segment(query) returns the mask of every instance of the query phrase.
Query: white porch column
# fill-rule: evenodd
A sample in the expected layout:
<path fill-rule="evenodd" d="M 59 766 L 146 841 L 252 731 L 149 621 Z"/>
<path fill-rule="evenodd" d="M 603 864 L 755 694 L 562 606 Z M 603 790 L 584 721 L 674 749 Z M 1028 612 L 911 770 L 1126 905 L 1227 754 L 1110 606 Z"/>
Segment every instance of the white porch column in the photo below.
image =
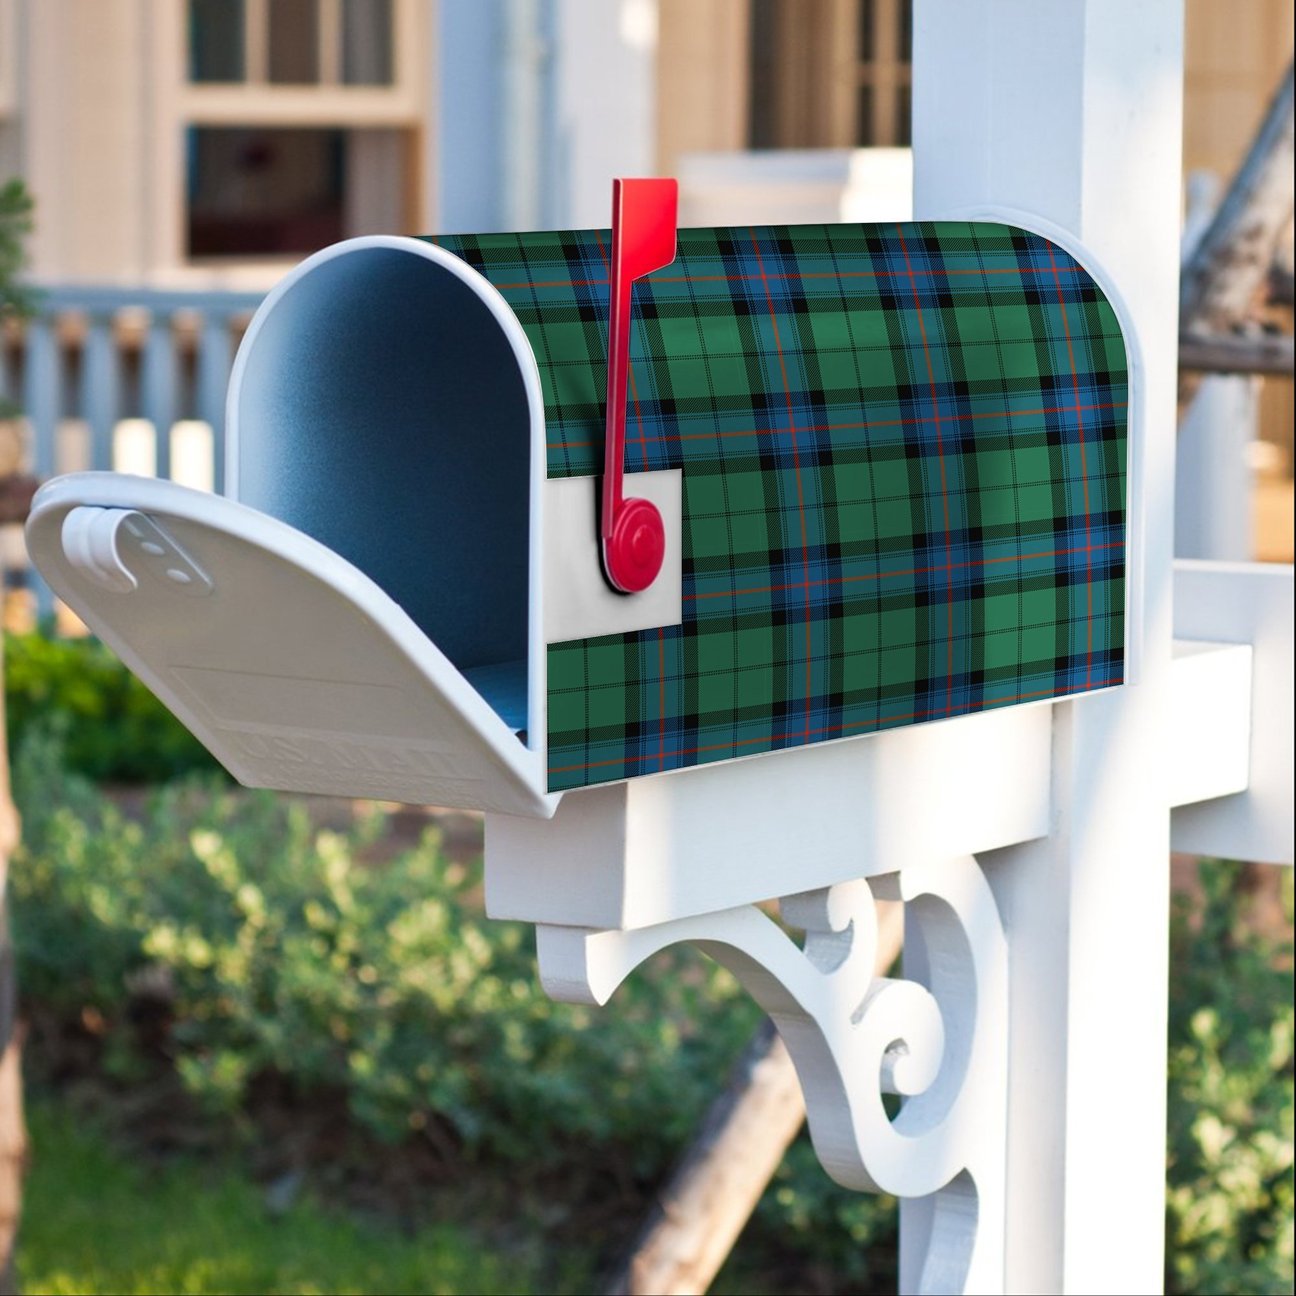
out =
<path fill-rule="evenodd" d="M 1255 535 L 1252 470 L 1248 454 L 1259 433 L 1261 379 L 1245 375 L 1212 375 L 1205 378 L 1185 414 L 1177 436 L 1175 557 L 1248 563 L 1252 558 Z"/>
<path fill-rule="evenodd" d="M 429 173 L 433 178 L 428 211 L 432 214 L 428 228 L 437 232 L 488 231 L 508 228 L 505 163 L 507 122 L 504 109 L 508 79 L 518 75 L 507 39 L 509 12 L 502 0 L 479 0 L 466 4 L 452 2 L 435 5 L 428 76 L 435 95 L 429 131 L 433 143 Z"/>
<path fill-rule="evenodd" d="M 1079 237 L 1124 299 L 1135 348 L 1131 413 L 1131 643 L 1136 684 L 1054 707 L 1054 832 L 1048 840 L 984 857 L 1007 924 L 1011 973 L 1007 1236 L 1007 1291 L 1148 1292 L 1162 1289 L 1169 817 L 1162 753 L 1170 656 L 1176 336 L 1182 93 L 1182 0 L 959 0 L 920 0 L 915 17 L 914 68 L 915 213 L 921 220 L 1006 207 L 1037 216 Z"/>
<path fill-rule="evenodd" d="M 653 174 L 655 159 L 655 107 L 657 0 L 562 0 L 555 6 L 554 130 L 546 184 L 551 186 L 550 215 L 555 228 L 605 227 L 609 222 L 612 177 Z"/>

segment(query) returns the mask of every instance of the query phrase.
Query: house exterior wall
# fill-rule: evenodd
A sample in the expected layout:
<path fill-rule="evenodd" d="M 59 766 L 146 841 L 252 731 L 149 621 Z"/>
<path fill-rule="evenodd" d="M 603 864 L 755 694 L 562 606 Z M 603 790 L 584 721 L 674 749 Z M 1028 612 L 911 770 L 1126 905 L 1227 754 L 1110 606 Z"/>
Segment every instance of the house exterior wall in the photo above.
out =
<path fill-rule="evenodd" d="M 734 151 L 746 148 L 748 135 L 749 67 L 745 56 L 749 35 L 750 0 L 714 0 L 701 6 L 691 0 L 660 0 L 656 117 L 657 164 L 662 174 L 676 174 L 680 155 L 691 152 Z"/>
<path fill-rule="evenodd" d="M 504 127 L 504 87 L 508 62 L 508 14 L 500 0 L 482 0 L 472 4 L 441 4 L 437 6 L 434 47 L 427 75 L 435 96 L 436 129 L 432 161 L 437 199 L 435 229 L 441 232 L 474 232 L 505 228 L 506 184 L 502 143 Z M 526 52 L 532 58 L 543 58 L 543 52 L 535 48 Z"/>
<path fill-rule="evenodd" d="M 474 229 L 588 224 L 601 218 L 609 175 L 673 170 L 685 152 L 742 149 L 750 138 L 749 0 L 474 0 L 471 4 L 399 0 L 401 93 L 259 87 L 194 87 L 185 85 L 184 4 L 177 0 L 0 0 L 0 174 L 24 173 L 41 206 L 31 251 L 37 278 L 126 281 L 184 278 L 185 260 L 177 230 L 183 198 L 181 133 L 185 122 L 321 123 L 408 129 L 415 143 L 398 159 L 390 141 L 369 148 L 376 183 L 404 169 L 410 196 L 399 216 L 409 228 Z M 1286 0 L 1248 0 L 1246 21 L 1217 0 L 1187 0 L 1185 166 L 1229 174 L 1292 50 L 1292 10 Z M 838 12 L 843 0 L 802 0 Z M 215 279 L 238 273 L 231 263 Z"/>
<path fill-rule="evenodd" d="M 553 34 L 555 90 L 550 184 L 558 201 L 549 205 L 554 225 L 578 227 L 605 226 L 610 222 L 611 176 L 652 174 L 655 166 L 655 117 L 658 25 L 657 0 L 621 0 L 615 5 L 602 0 L 555 0 Z"/>
<path fill-rule="evenodd" d="M 426 91 L 433 63 L 431 9 L 421 0 L 395 0 L 394 84 L 390 86 L 193 85 L 188 80 L 185 5 L 179 0 L 0 0 L 0 175 L 23 174 L 37 201 L 37 221 L 30 245 L 31 273 L 38 281 L 192 287 L 196 289 L 268 287 L 297 256 L 222 260 L 219 264 L 191 263 L 185 248 L 185 132 L 189 126 L 334 127 L 358 132 L 348 163 L 357 177 L 344 204 L 349 233 L 379 228 L 414 232 L 427 228 L 431 215 L 428 158 L 433 117 Z M 382 200 L 396 188 L 404 195 L 398 201 Z"/>
<path fill-rule="evenodd" d="M 37 5 L 18 3 L 16 21 L 18 75 L 14 111 L 20 140 L 19 165 L 38 202 L 38 219 L 30 242 L 31 270 L 39 280 L 90 279 L 111 282 L 134 282 L 147 274 L 150 106 L 153 78 L 148 74 L 145 0 L 43 0 Z"/>
<path fill-rule="evenodd" d="M 446 2 L 439 5 L 436 144 L 437 195 L 434 228 L 443 232 L 518 230 L 604 226 L 609 222 L 610 180 L 614 175 L 644 175 L 656 172 L 660 60 L 658 53 L 659 0 L 475 0 L 471 6 Z"/>
<path fill-rule="evenodd" d="M 1186 11 L 1184 172 L 1209 168 L 1227 181 L 1250 141 L 1293 51 L 1293 7 L 1287 0 L 1248 0 L 1244 15 L 1241 7 L 1212 0 L 1187 0 Z"/>

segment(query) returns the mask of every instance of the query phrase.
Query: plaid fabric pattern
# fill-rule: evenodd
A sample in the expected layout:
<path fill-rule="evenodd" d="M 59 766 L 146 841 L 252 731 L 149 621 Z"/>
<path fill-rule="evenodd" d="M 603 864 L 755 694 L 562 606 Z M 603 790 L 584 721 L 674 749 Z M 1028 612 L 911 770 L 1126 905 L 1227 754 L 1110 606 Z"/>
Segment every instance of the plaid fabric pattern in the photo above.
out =
<path fill-rule="evenodd" d="M 683 469 L 683 622 L 676 627 L 551 645 L 548 652 L 549 787 L 567 789 L 1108 686 L 1123 680 L 1127 360 L 1118 320 L 1102 292 L 1072 257 L 1040 236 L 994 223 L 921 223 L 680 230 L 677 261 L 635 285 L 626 470 Z M 493 282 L 516 313 L 535 351 L 544 388 L 550 477 L 601 473 L 608 313 L 608 231 L 437 238 Z"/>

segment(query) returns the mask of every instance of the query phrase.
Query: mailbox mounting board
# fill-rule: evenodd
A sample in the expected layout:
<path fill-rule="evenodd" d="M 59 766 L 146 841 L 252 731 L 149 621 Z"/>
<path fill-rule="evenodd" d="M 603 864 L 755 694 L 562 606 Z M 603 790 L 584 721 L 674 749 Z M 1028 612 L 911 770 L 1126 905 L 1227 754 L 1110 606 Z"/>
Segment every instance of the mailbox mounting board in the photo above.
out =
<path fill-rule="evenodd" d="M 635 286 L 626 457 L 627 471 L 683 470 L 683 616 L 676 626 L 553 644 L 547 649 L 548 788 L 559 791 L 1116 685 L 1124 680 L 1128 357 L 1115 312 L 1100 286 L 1073 256 L 1040 235 L 1002 224 L 955 222 L 680 230 L 677 259 Z M 517 316 L 537 358 L 544 395 L 548 477 L 593 476 L 602 469 L 610 237 L 607 231 L 437 237 L 496 287 Z"/>

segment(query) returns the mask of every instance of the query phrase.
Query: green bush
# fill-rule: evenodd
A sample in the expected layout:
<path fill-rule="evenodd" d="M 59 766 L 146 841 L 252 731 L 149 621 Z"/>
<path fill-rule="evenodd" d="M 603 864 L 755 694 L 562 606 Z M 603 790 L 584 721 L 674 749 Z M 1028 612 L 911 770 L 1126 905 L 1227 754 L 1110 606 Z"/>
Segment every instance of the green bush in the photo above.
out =
<path fill-rule="evenodd" d="M 667 1170 L 759 1017 L 728 974 L 691 952 L 669 952 L 629 981 L 606 1011 L 553 1004 L 538 987 L 529 928 L 481 918 L 478 869 L 447 862 L 433 833 L 378 868 L 365 863 L 384 827 L 378 817 L 344 834 L 317 830 L 300 803 L 239 791 L 211 779 L 161 788 L 134 820 L 63 765 L 56 740 L 30 731 L 15 764 L 15 789 L 24 817 L 24 843 L 11 871 L 21 985 L 29 1004 L 72 1024 L 92 1013 L 105 1023 L 103 1065 L 125 1078 L 152 1064 L 129 1025 L 133 1001 L 144 991 L 167 999 L 170 1027 L 161 1056 L 200 1102 L 247 1123 L 246 1098 L 259 1078 L 274 1077 L 300 1096 L 342 1095 L 360 1127 L 391 1144 L 434 1126 L 448 1130 L 466 1158 L 531 1173 L 616 1164 L 646 1186 Z M 1204 867 L 1204 898 L 1175 913 L 1171 991 L 1168 1285 L 1176 1293 L 1289 1291 L 1292 1271 L 1292 951 L 1256 935 L 1228 866 Z M 822 1173 L 803 1139 L 784 1162 L 721 1284 L 740 1291 L 807 1264 L 824 1290 L 869 1292 L 894 1282 L 894 1203 L 837 1189 Z"/>
<path fill-rule="evenodd" d="M 14 787 L 24 814 L 24 845 L 11 873 L 22 991 L 28 1000 L 72 1022 L 90 1010 L 108 1023 L 107 1038 L 130 1038 L 118 1030 L 140 985 L 164 988 L 173 1022 L 167 1047 L 187 1087 L 205 1103 L 236 1114 L 255 1078 L 281 1076 L 302 1092 L 343 1092 L 357 1122 L 390 1142 L 437 1119 L 448 1123 L 466 1150 L 536 1164 L 575 1140 L 616 1147 L 646 1174 L 681 1140 L 756 1022 L 756 1013 L 727 972 L 687 952 L 665 955 L 673 974 L 634 977 L 612 1012 L 553 1003 L 538 986 L 530 927 L 485 921 L 477 904 L 478 870 L 445 861 L 434 832 L 378 869 L 359 860 L 382 826 L 377 818 L 348 835 L 316 830 L 301 803 L 212 785 L 177 785 L 154 793 L 139 820 L 128 819 L 93 788 L 62 770 L 56 744 L 38 738 L 19 753 Z M 115 1065 L 138 1066 L 140 1060 L 121 1055 Z"/>
<path fill-rule="evenodd" d="M 435 833 L 376 868 L 363 862 L 384 829 L 378 816 L 344 834 L 316 829 L 301 803 L 198 779 L 157 789 L 134 819 L 64 765 L 57 740 L 35 728 L 14 761 L 15 794 L 24 816 L 24 841 L 11 871 L 21 991 L 29 1006 L 68 1024 L 97 1020 L 106 1046 L 100 1063 L 121 1082 L 138 1078 L 149 1063 L 129 1025 L 140 993 L 167 996 L 171 1026 L 163 1051 L 195 1099 L 247 1128 L 245 1099 L 258 1079 L 273 1075 L 301 1098 L 342 1094 L 359 1126 L 391 1144 L 438 1123 L 451 1130 L 465 1158 L 536 1174 L 625 1172 L 645 1190 L 669 1168 L 759 1021 L 758 1011 L 729 974 L 691 950 L 666 951 L 629 980 L 606 1011 L 552 1003 L 538 986 L 530 928 L 482 919 L 478 868 L 446 862 Z M 796 1147 L 761 1205 L 759 1232 L 742 1246 L 735 1281 L 746 1291 L 757 1274 L 796 1269 L 798 1256 L 816 1258 L 852 1289 L 878 1272 L 893 1273 L 894 1204 L 834 1187 L 804 1143 Z"/>
<path fill-rule="evenodd" d="M 798 1276 L 807 1289 L 825 1292 L 893 1293 L 898 1289 L 898 1209 L 894 1197 L 846 1190 L 828 1178 L 818 1160 L 805 1130 L 791 1146 L 756 1208 L 751 1224 L 718 1279 L 717 1290 L 750 1293 L 752 1274 L 781 1253 L 793 1262 L 773 1290 L 787 1291 Z M 761 1255 L 762 1241 L 772 1255 Z"/>
<path fill-rule="evenodd" d="M 4 634 L 4 678 L 9 751 L 18 752 L 32 726 L 55 727 L 62 735 L 67 766 L 91 779 L 124 783 L 156 783 L 193 771 L 218 771 L 220 767 L 202 746 L 109 649 L 92 638 L 53 638 L 38 634 Z"/>
<path fill-rule="evenodd" d="M 1200 901 L 1180 900 L 1173 927 L 1169 1070 L 1168 1291 L 1187 1293 L 1287 1293 L 1293 1289 L 1293 969 L 1291 939 L 1280 943 L 1257 932 L 1237 865 L 1204 861 L 1200 873 L 1203 891 Z M 1284 878 L 1287 919 L 1291 920 L 1291 871 Z"/>

